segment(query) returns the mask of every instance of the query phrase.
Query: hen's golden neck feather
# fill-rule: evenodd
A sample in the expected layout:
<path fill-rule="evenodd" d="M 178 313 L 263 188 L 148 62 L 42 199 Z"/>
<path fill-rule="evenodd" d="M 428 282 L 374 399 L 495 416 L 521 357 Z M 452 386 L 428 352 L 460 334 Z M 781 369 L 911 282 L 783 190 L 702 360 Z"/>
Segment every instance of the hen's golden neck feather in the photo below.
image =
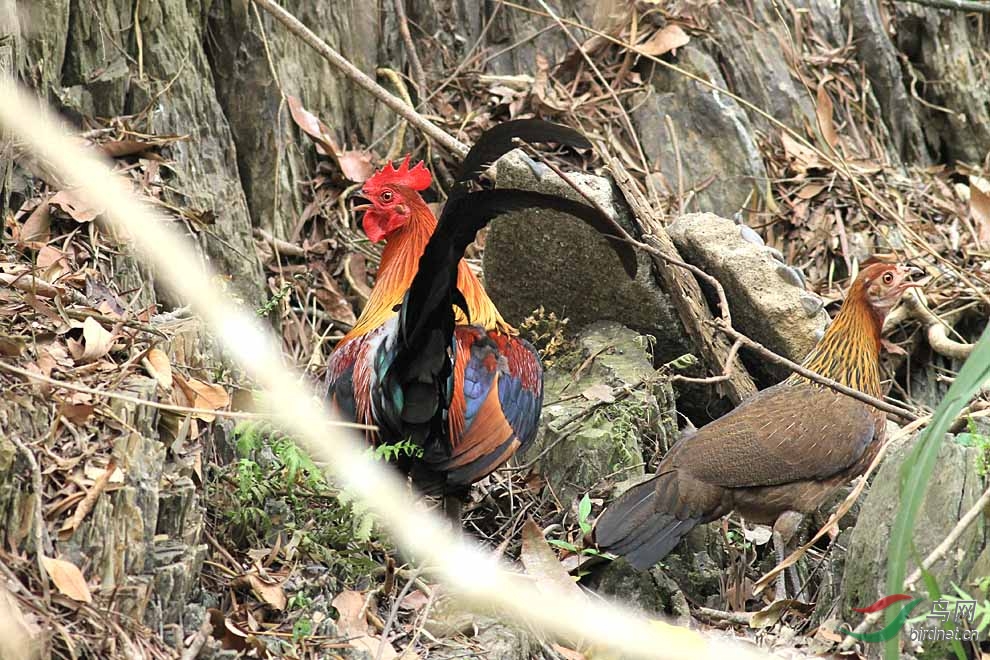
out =
<path fill-rule="evenodd" d="M 851 289 L 838 314 L 827 329 L 824 336 L 804 361 L 803 366 L 840 383 L 878 398 L 882 396 L 879 357 L 880 359 L 882 320 L 869 303 L 866 287 L 858 280 Z M 787 380 L 792 383 L 809 383 L 808 379 L 793 373 Z"/>

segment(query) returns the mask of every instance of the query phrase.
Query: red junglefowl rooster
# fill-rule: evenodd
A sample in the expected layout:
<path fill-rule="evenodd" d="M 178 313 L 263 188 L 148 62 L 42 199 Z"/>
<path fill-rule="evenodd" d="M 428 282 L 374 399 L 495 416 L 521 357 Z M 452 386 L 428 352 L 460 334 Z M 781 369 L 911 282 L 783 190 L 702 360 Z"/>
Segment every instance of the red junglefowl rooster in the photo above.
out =
<path fill-rule="evenodd" d="M 594 538 L 601 549 L 624 557 L 640 571 L 663 559 L 693 527 L 735 511 L 748 521 L 775 525 L 775 542 L 780 538 L 782 526 L 795 524 L 803 513 L 813 512 L 833 490 L 865 472 L 883 442 L 886 414 L 864 403 L 792 373 L 788 379 L 753 396 L 722 417 L 681 438 L 659 464 L 656 476 L 628 490 L 602 513 L 595 525 Z M 824 336 L 804 362 L 804 366 L 838 382 L 878 398 L 882 396 L 880 371 L 881 329 L 885 317 L 908 287 L 920 286 L 909 279 L 918 268 L 876 263 L 864 267 L 854 282 L 843 305 Z"/>
<path fill-rule="evenodd" d="M 588 148 L 590 144 L 579 132 L 534 119 L 503 123 L 484 133 L 467 155 L 438 221 L 419 194 L 431 185 L 431 176 L 422 163 L 410 168 L 408 156 L 398 168 L 388 165 L 366 181 L 360 194 L 368 200 L 362 225 L 371 241 L 386 240 L 375 286 L 357 324 L 339 343 L 327 364 L 327 399 L 345 417 L 380 427 L 370 440 L 375 444 L 411 442 L 416 451 L 399 452 L 396 462 L 422 492 L 444 496 L 445 511 L 458 520 L 461 501 L 471 484 L 488 474 L 533 442 L 542 405 L 543 383 L 541 363 L 535 350 L 504 320 L 462 257 L 478 231 L 496 216 L 513 210 L 552 209 L 578 217 L 605 234 L 618 237 L 614 224 L 592 207 L 556 196 L 515 189 L 470 190 L 469 186 L 492 162 L 515 147 L 514 138 Z M 635 273 L 635 256 L 628 244 L 612 241 L 628 272 Z"/>

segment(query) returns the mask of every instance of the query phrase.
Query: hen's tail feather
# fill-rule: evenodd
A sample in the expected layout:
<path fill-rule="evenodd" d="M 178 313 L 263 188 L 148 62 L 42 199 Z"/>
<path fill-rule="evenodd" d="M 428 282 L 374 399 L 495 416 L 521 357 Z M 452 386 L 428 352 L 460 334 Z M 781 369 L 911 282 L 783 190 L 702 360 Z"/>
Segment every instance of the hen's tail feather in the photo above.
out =
<path fill-rule="evenodd" d="M 595 540 L 601 550 L 625 557 L 635 569 L 644 570 L 654 565 L 667 555 L 691 529 L 702 521 L 699 517 L 680 519 L 665 511 L 661 500 L 662 496 L 657 487 L 657 479 L 663 477 L 654 477 L 629 489 L 601 515 L 596 523 L 594 534 Z"/>

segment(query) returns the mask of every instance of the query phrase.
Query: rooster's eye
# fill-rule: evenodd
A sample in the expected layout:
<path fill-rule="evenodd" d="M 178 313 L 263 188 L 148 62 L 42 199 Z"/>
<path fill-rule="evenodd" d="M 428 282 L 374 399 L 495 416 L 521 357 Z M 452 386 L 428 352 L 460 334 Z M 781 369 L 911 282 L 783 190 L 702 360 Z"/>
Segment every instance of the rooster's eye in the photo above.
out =
<path fill-rule="evenodd" d="M 380 197 L 382 201 L 387 203 L 393 200 L 393 193 L 387 190 L 381 193 Z"/>
<path fill-rule="evenodd" d="M 883 283 L 888 284 L 888 285 L 892 283 L 894 278 L 892 272 L 888 272 L 883 275 L 882 279 Z"/>

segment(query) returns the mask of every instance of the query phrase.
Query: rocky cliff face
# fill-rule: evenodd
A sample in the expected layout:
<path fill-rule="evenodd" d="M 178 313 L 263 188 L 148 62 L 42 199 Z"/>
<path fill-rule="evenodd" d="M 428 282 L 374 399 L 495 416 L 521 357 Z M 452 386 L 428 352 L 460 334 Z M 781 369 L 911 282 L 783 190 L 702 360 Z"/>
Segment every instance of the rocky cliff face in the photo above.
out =
<path fill-rule="evenodd" d="M 392 2 L 286 0 L 283 5 L 364 72 L 403 95 L 465 141 L 483 124 L 525 112 L 583 126 L 606 142 L 649 189 L 651 202 L 670 217 L 696 211 L 718 215 L 697 230 L 737 242 L 752 227 L 789 263 L 802 262 L 824 283 L 860 245 L 902 249 L 911 239 L 901 227 L 871 230 L 881 213 L 858 189 L 841 197 L 833 167 L 779 136 L 779 122 L 795 128 L 864 177 L 902 180 L 909 168 L 982 162 L 990 149 L 990 24 L 966 14 L 902 2 L 804 0 L 783 9 L 773 0 L 714 4 L 680 14 L 642 7 L 636 30 L 656 34 L 674 24 L 691 38 L 674 48 L 649 46 L 681 72 L 642 59 L 590 31 L 568 28 L 610 78 L 597 81 L 567 34 L 542 12 L 461 0 L 407 0 L 405 8 L 430 86 L 418 91 Z M 54 105 L 83 133 L 174 136 L 155 183 L 160 200 L 223 276 L 232 293 L 257 308 L 272 292 L 265 279 L 299 276 L 306 267 L 266 272 L 254 240 L 255 232 L 303 245 L 305 223 L 317 215 L 327 225 L 345 187 L 338 176 L 327 189 L 316 180 L 335 163 L 317 159 L 295 124 L 283 94 L 294 96 L 325 123 L 341 148 L 371 148 L 379 158 L 415 149 L 443 174 L 442 157 L 410 131 L 400 132 L 395 116 L 268 16 L 243 0 L 29 0 L 0 0 L 0 73 L 16 75 Z M 111 427 L 86 427 L 73 440 L 80 466 L 60 464 L 48 443 L 62 412 L 46 393 L 4 375 L 0 422 L 0 522 L 5 546 L 26 557 L 41 552 L 85 567 L 119 614 L 147 624 L 175 647 L 196 625 L 182 620 L 198 588 L 204 556 L 202 473 L 183 457 L 176 418 L 164 421 L 144 407 L 113 404 Z M 659 362 L 695 351 L 647 259 L 636 282 L 602 280 L 620 275 L 579 230 L 550 232 L 520 217 L 492 229 L 484 256 L 492 295 L 517 322 L 539 304 L 570 318 L 590 352 L 605 345 L 585 326 L 606 318 L 635 328 L 613 331 L 627 343 L 638 332 L 655 337 Z M 566 480 L 568 497 L 597 482 L 605 469 L 639 470 L 641 427 L 626 425 L 613 444 L 615 420 L 600 416 L 578 434 L 587 462 L 562 445 L 542 460 Z M 781 337 L 781 325 L 815 331 L 824 323 L 822 307 L 790 270 L 785 306 L 768 326 L 742 277 L 732 303 L 747 306 L 737 317 L 754 337 L 800 358 L 801 337 Z M 181 305 L 128 255 L 125 243 L 98 255 L 99 274 L 138 309 L 157 304 L 165 311 Z M 38 192 L 42 180 L 13 143 L 0 143 L 0 209 L 5 221 Z M 628 39 L 630 21 L 625 2 L 549 1 L 556 14 Z M 172 332 L 166 349 L 186 368 L 225 375 L 222 357 L 197 329 Z M 110 485 L 74 535 L 59 539 L 55 526 L 113 457 L 125 476 Z M 313 289 L 333 292 L 329 299 L 359 306 L 368 281 L 351 260 L 328 263 Z M 667 383 L 633 397 L 634 407 L 665 441 L 675 434 L 669 413 L 672 394 Z M 645 354 L 603 357 L 596 377 L 628 384 L 650 366 Z M 612 189 L 605 170 L 582 179 L 635 235 L 642 229 Z M 874 570 L 876 551 L 857 533 L 848 573 L 865 595 L 877 589 L 861 575 Z M 73 500 L 42 500 L 32 481 L 41 470 L 77 479 Z M 677 244 L 686 259 L 731 280 L 741 261 L 717 262 L 687 235 Z M 970 501 L 974 483 L 964 478 L 970 458 L 950 455 L 948 462 Z M 151 378 L 129 378 L 115 386 L 148 397 L 157 391 Z M 833 261 L 817 262 L 808 247 L 828 244 Z M 765 267 L 778 268 L 769 251 L 747 247 Z M 615 92 L 623 105 L 600 108 L 591 102 Z M 929 199 L 910 198 L 906 205 L 920 216 Z M 202 437 L 207 447 L 226 431 L 212 426 Z M 568 414 L 561 405 L 549 411 L 549 423 Z M 40 458 L 36 469 L 14 439 Z M 966 550 L 983 554 L 982 533 Z M 39 540 L 34 531 L 41 512 L 46 530 Z M 766 383 L 780 375 L 753 369 Z M 712 90 L 698 79 L 727 88 L 732 94 Z M 558 373 L 553 385 L 564 387 L 569 374 Z"/>

